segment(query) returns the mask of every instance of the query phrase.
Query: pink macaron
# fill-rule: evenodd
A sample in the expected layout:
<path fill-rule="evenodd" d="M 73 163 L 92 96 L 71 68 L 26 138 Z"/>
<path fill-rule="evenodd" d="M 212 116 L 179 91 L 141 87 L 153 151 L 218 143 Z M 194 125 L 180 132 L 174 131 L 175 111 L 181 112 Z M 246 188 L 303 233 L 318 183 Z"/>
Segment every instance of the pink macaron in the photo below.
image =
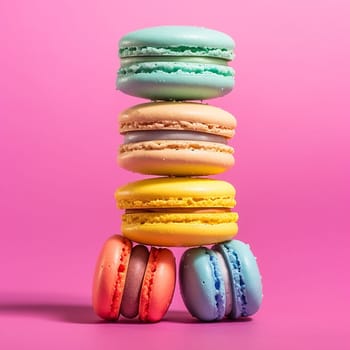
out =
<path fill-rule="evenodd" d="M 141 321 L 148 322 L 156 322 L 162 319 L 169 307 L 174 293 L 176 274 L 175 258 L 169 249 L 152 247 L 149 252 L 146 246 L 139 245 L 132 247 L 131 241 L 124 237 L 115 234 L 105 242 L 97 261 L 94 277 L 92 298 L 93 308 L 96 314 L 103 319 L 111 321 L 117 320 L 121 315 L 127 318 L 133 318 L 138 316 Z"/>

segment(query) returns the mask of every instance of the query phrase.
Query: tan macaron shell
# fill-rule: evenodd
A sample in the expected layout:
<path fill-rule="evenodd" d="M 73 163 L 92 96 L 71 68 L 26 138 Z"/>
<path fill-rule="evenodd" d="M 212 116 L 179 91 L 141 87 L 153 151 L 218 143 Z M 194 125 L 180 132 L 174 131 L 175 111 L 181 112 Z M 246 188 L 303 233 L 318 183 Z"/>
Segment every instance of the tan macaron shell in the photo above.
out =
<path fill-rule="evenodd" d="M 119 115 L 119 130 L 121 134 L 131 131 L 148 130 L 182 130 L 195 131 L 209 133 L 229 138 L 233 137 L 236 126 L 236 119 L 228 112 L 220 108 L 205 104 L 190 102 L 151 102 L 137 105 L 127 109 Z"/>
<path fill-rule="evenodd" d="M 218 174 L 223 172 L 234 165 L 233 148 L 229 146 L 217 143 L 210 142 L 188 141 L 166 141 L 161 140 L 157 141 L 148 141 L 131 144 L 127 144 L 120 147 L 118 162 L 120 166 L 131 171 L 146 174 L 161 175 L 184 176 L 197 176 L 214 174 Z"/>

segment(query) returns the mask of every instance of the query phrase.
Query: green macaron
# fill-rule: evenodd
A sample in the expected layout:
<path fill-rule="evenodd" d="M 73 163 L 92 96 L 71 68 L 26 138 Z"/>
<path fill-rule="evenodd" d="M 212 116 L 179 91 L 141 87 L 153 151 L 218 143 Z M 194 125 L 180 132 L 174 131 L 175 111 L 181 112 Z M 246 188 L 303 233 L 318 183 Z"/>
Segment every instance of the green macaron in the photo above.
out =
<path fill-rule="evenodd" d="M 234 58 L 234 40 L 226 34 L 218 31 L 201 27 L 185 26 L 159 26 L 138 30 L 130 33 L 121 38 L 119 45 L 120 68 L 118 72 L 117 83 L 117 88 L 127 94 L 153 100 L 203 100 L 222 96 L 230 92 L 234 85 L 234 71 L 227 63 Z"/>

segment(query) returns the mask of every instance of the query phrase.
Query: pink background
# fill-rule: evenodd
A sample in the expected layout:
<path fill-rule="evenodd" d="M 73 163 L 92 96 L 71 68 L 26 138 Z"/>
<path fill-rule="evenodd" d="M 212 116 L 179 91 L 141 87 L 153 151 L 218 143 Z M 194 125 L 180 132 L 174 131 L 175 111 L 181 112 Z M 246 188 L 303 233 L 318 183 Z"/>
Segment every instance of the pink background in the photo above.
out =
<path fill-rule="evenodd" d="M 136 347 L 210 349 L 223 345 L 251 349 L 350 349 L 349 324 L 350 309 L 349 256 L 350 145 L 349 140 L 350 6 L 347 0 L 309 0 L 219 1 L 211 2 L 179 0 L 172 4 L 158 0 L 133 2 L 74 0 L 47 1 L 41 0 L 0 0 L 0 221 L 0 349 L 93 349 L 126 345 L 131 349 Z M 103 324 L 92 313 L 90 304 L 91 282 L 96 256 L 104 240 L 118 231 L 121 212 L 116 211 L 113 193 L 117 187 L 140 177 L 117 168 L 115 160 L 120 137 L 117 133 L 117 114 L 125 108 L 142 101 L 114 91 L 117 66 L 117 41 L 126 32 L 147 26 L 161 24 L 182 24 L 199 25 L 224 31 L 233 36 L 237 43 L 237 58 L 233 64 L 237 73 L 237 85 L 232 94 L 210 102 L 235 114 L 239 123 L 237 134 L 232 143 L 236 150 L 236 167 L 220 177 L 233 183 L 237 187 L 241 229 L 238 238 L 250 243 L 259 261 L 264 283 L 264 303 L 259 313 L 249 322 L 197 323 L 186 312 L 178 291 L 165 321 L 153 326 L 135 323 Z M 175 249 L 178 256 L 183 250 Z"/>

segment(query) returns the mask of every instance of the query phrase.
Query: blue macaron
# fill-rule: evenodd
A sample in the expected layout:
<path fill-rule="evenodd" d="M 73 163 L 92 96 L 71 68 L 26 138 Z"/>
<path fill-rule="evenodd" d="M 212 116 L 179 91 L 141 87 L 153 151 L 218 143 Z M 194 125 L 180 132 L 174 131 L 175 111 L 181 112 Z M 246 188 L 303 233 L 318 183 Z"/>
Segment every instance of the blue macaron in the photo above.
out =
<path fill-rule="evenodd" d="M 257 312 L 262 302 L 262 288 L 261 277 L 255 257 L 250 249 L 249 245 L 237 240 L 234 240 L 218 244 L 209 249 L 205 247 L 192 248 L 186 251 L 181 258 L 179 275 L 181 295 L 187 308 L 192 315 L 202 321 L 211 321 L 220 320 L 226 317 L 233 319 L 250 316 Z"/>
<path fill-rule="evenodd" d="M 118 72 L 117 83 L 117 88 L 127 94 L 154 100 L 203 100 L 222 96 L 230 92 L 234 85 L 234 71 L 227 63 L 233 59 L 235 44 L 231 37 L 224 33 L 207 28 L 190 26 L 157 26 L 134 31 L 122 37 L 119 43 L 119 54 L 121 66 Z"/>

